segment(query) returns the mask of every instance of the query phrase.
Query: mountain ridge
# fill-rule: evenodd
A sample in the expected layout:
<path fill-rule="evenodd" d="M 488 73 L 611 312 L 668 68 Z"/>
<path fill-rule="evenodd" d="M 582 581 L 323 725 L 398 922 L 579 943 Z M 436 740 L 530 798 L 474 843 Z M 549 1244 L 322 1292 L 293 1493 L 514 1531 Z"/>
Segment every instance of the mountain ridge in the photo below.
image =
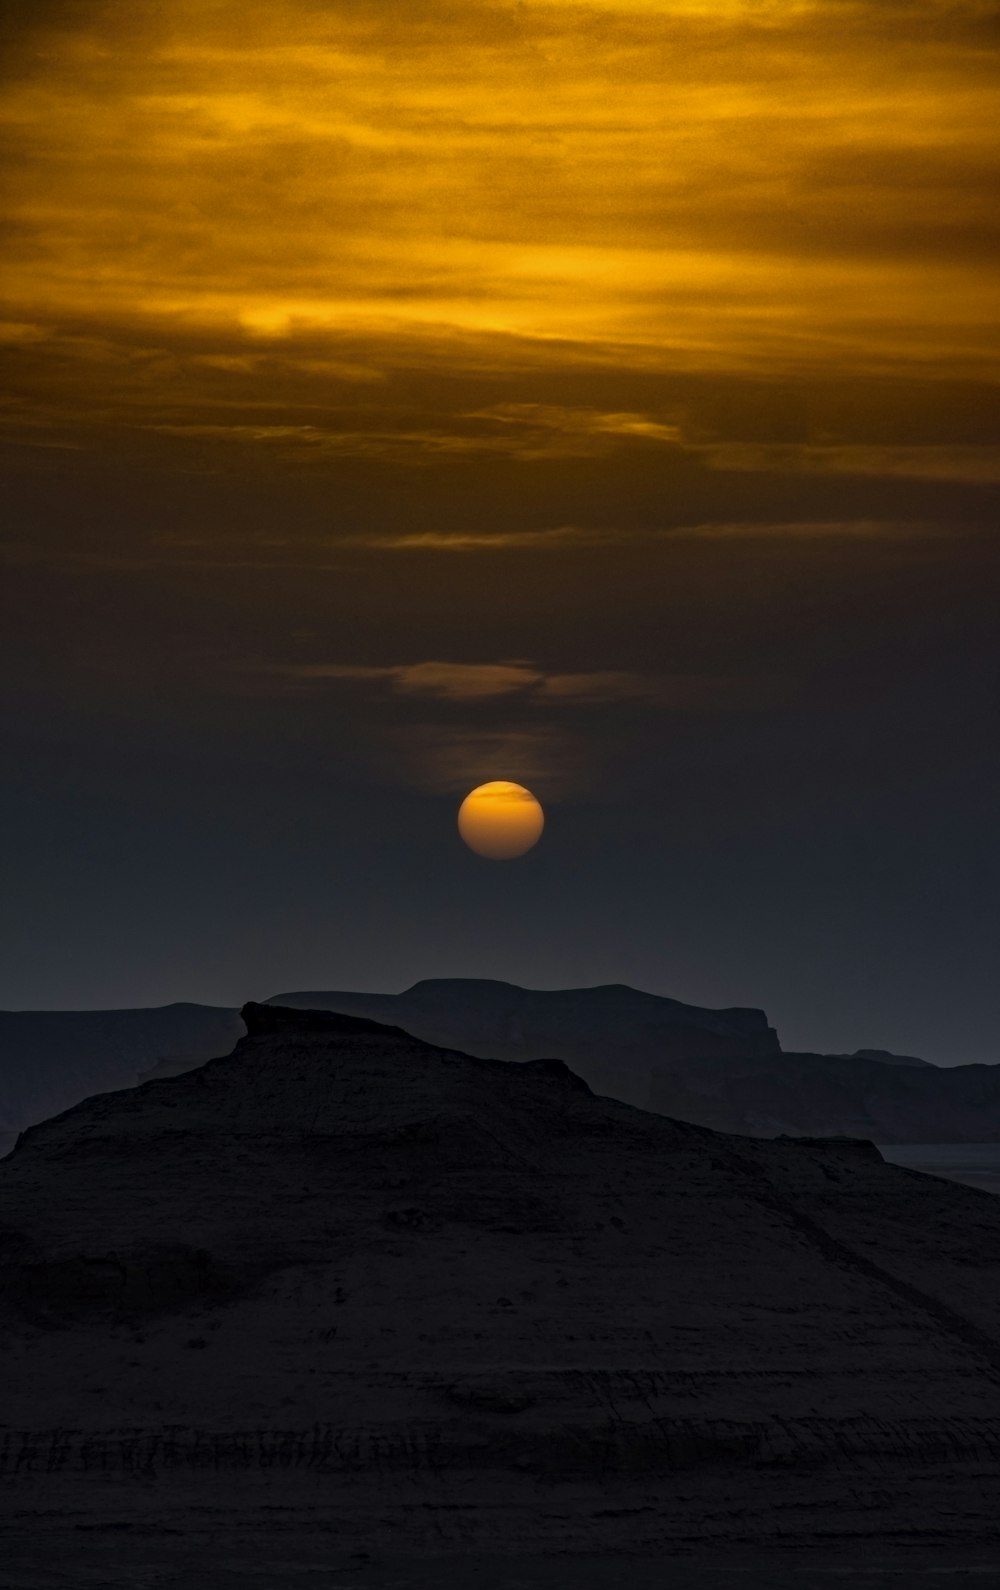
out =
<path fill-rule="evenodd" d="M 887 1143 L 1000 1141 L 1000 1067 L 941 1067 L 883 1050 L 860 1050 L 845 1056 L 782 1050 L 764 1011 L 742 1005 L 713 1010 L 614 983 L 579 989 L 526 989 L 494 979 L 424 979 L 399 995 L 317 990 L 274 996 L 265 1003 L 340 1009 L 397 1026 L 444 1047 L 518 1061 L 558 1055 L 601 1093 L 728 1131 L 753 1135 L 865 1135 Z M 181 1073 L 232 1047 L 246 1029 L 237 1010 L 180 1003 L 148 1010 L 69 1012 L 0 1012 L 0 1154 L 14 1141 L 17 1132 L 92 1093 Z"/>
<path fill-rule="evenodd" d="M 661 1060 L 702 1055 L 743 1055 L 780 1052 L 777 1035 L 762 1010 L 746 1007 L 711 1010 L 615 984 L 580 989 L 536 990 L 494 980 L 428 979 L 399 995 L 311 991 L 280 994 L 265 1002 L 295 1008 L 338 1008 L 396 1023 L 436 1043 L 519 1061 L 546 1054 L 560 1054 L 599 1092 L 608 1093 L 644 1108 L 648 1100 L 650 1058 Z"/>
<path fill-rule="evenodd" d="M 142 1075 L 165 1060 L 194 1065 L 233 1045 L 245 1029 L 237 1010 L 180 1001 L 161 1006 L 89 1011 L 0 1011 L 0 1131 L 15 1131 L 73 1105 L 89 1093 L 134 1086 Z"/>

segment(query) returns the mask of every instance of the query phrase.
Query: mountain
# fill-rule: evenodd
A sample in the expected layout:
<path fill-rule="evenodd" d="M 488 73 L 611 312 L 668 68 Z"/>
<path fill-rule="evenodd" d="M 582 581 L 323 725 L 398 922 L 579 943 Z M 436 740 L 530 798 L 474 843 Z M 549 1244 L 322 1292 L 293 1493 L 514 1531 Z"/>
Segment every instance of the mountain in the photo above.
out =
<path fill-rule="evenodd" d="M 154 1009 L 69 1012 L 0 1011 L 0 1137 L 65 1110 L 89 1094 L 134 1086 L 142 1075 L 163 1063 L 184 1067 L 197 1064 L 232 1047 L 245 1030 L 237 1011 L 194 1004 L 177 1003 Z"/>
<path fill-rule="evenodd" d="M 739 1008 L 710 1010 L 618 985 L 568 990 L 533 990 L 488 980 L 455 979 L 423 981 L 399 995 L 330 991 L 283 994 L 268 1002 L 290 1007 L 336 1010 L 399 1026 L 430 1043 L 511 1061 L 557 1055 L 579 1073 L 596 1092 L 721 1130 L 755 1135 L 861 1135 L 886 1143 L 1000 1141 L 1000 1066 L 939 1067 L 881 1050 L 859 1050 L 852 1056 L 783 1052 L 762 1010 Z M 237 1010 L 178 1003 L 158 1009 L 99 1012 L 0 1012 L 0 1156 L 13 1144 L 18 1131 L 91 1095 L 182 1072 L 230 1048 L 246 1030 Z"/>
<path fill-rule="evenodd" d="M 887 1143 L 1000 1141 L 1000 1066 L 937 1067 L 917 1058 L 879 1050 L 859 1050 L 852 1056 L 783 1051 L 763 1011 L 752 1009 L 707 1010 L 619 985 L 560 991 L 529 990 L 498 982 L 458 979 L 421 982 L 400 995 L 320 991 L 281 994 L 268 1001 L 285 1007 L 338 1010 L 396 1024 L 430 1042 L 515 1061 L 555 1054 L 585 1078 L 595 1092 L 722 1131 L 751 1135 L 860 1136 Z"/>
<path fill-rule="evenodd" d="M 783 1052 L 778 1055 L 732 1059 L 705 1058 L 684 1065 L 657 1067 L 652 1077 L 647 1107 L 720 1130 L 757 1136 L 796 1135 L 841 1135 L 866 1137 L 885 1144 L 1000 1141 L 1000 1066 L 974 1065 L 944 1068 L 852 1056 Z"/>
<path fill-rule="evenodd" d="M 882 1049 L 859 1049 L 854 1052 L 854 1058 L 858 1058 L 875 1060 L 885 1064 L 899 1066 L 912 1066 L 925 1068 L 930 1066 L 930 1062 L 917 1057 L 900 1055 Z"/>
<path fill-rule="evenodd" d="M 739 1008 L 710 1010 L 619 985 L 555 991 L 527 989 L 492 980 L 443 979 L 422 981 L 398 995 L 311 991 L 276 995 L 267 1002 L 288 1008 L 331 1009 L 398 1025 L 432 1043 L 509 1060 L 525 1060 L 553 1054 L 569 1063 L 596 1090 L 645 1108 L 649 1100 L 651 1067 L 677 1061 L 778 1054 L 778 1038 L 762 1010 Z"/>
<path fill-rule="evenodd" d="M 0 1341 L 6 1369 L 0 1444 L 4 1505 L 37 1556 L 84 1530 L 127 1531 L 138 1561 L 192 1529 L 217 1539 L 265 1539 L 280 1553 L 312 1530 L 336 1550 L 650 1552 L 820 1545 L 870 1561 L 873 1549 L 904 1537 L 910 1552 L 996 1540 L 1000 1529 L 1000 1199 L 887 1165 L 869 1143 L 735 1139 L 598 1097 L 561 1062 L 476 1060 L 358 1017 L 247 1006 L 247 1035 L 230 1055 L 185 1074 L 96 1098 L 27 1131 L 0 1170 Z"/>

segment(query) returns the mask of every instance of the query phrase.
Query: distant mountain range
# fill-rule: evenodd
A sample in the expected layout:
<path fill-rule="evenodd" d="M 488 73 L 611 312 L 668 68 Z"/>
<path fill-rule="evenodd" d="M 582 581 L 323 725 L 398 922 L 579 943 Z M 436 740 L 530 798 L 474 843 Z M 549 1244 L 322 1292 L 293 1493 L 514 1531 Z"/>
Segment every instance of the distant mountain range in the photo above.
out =
<path fill-rule="evenodd" d="M 759 1136 L 795 1135 L 854 1136 L 889 1143 L 944 1141 L 1000 1141 L 1000 1067 L 980 1065 L 940 1068 L 918 1058 L 865 1048 L 850 1056 L 785 1052 L 762 1010 L 738 1008 L 712 1012 L 619 985 L 556 992 L 527 990 L 501 982 L 435 979 L 395 996 L 316 990 L 279 994 L 271 1002 L 287 1007 L 339 1010 L 399 1025 L 425 1040 L 512 1061 L 551 1055 L 564 1059 L 596 1092 L 722 1131 Z"/>
<path fill-rule="evenodd" d="M 676 1067 L 659 1067 L 653 1071 L 647 1103 L 648 1108 L 724 1131 L 758 1136 L 807 1135 L 859 1137 L 885 1144 L 1000 1141 L 1000 1067 L 981 1065 L 941 1068 L 925 1064 L 834 1055 L 784 1052 L 777 1055 L 722 1061 L 708 1058 Z"/>
<path fill-rule="evenodd" d="M 1000 1493 L 1000 1200 L 887 1165 L 868 1144 L 731 1138 L 597 1096 L 561 1062 L 476 1060 L 355 1016 L 247 1006 L 247 1034 L 231 1055 L 186 1074 L 91 1099 L 27 1132 L 0 1170 L 0 1348 L 11 1370 L 0 1416 L 0 1473 L 9 1502 L 36 1531 L 123 1528 L 169 1535 L 193 1497 L 211 1529 L 247 1526 L 265 1509 L 274 1529 L 326 1528 L 336 1549 L 512 1549 L 579 1553 L 774 1544 L 863 1551 L 905 1537 L 909 1550 L 995 1538 Z"/>
<path fill-rule="evenodd" d="M 402 1028 L 427 1042 L 489 1058 L 519 1061 L 559 1057 L 585 1078 L 595 1092 L 716 1129 L 751 1135 L 850 1135 L 887 1143 L 1000 1141 L 1000 1067 L 979 1065 L 940 1068 L 914 1057 L 865 1048 L 848 1057 L 784 1052 L 763 1011 L 749 1008 L 706 1009 L 619 985 L 560 991 L 532 990 L 490 980 L 427 980 L 398 995 L 319 990 L 279 994 L 268 1003 L 354 1014 Z M 0 1012 L 0 1153 L 20 1130 L 94 1094 L 130 1086 L 143 1078 L 175 1075 L 229 1050 L 245 1030 L 238 1010 L 179 1003 L 153 1010 L 94 1012 Z"/>
<path fill-rule="evenodd" d="M 151 1009 L 69 1012 L 0 1011 L 0 1132 L 11 1133 L 72 1106 L 86 1096 L 132 1086 L 163 1062 L 185 1068 L 229 1051 L 246 1029 L 238 1011 L 195 1004 L 178 1003 Z"/>
<path fill-rule="evenodd" d="M 432 1043 L 504 1060 L 525 1060 L 548 1056 L 562 1058 L 583 1076 L 594 1090 L 645 1108 L 649 1101 L 651 1065 L 685 1064 L 699 1058 L 729 1059 L 779 1054 L 778 1036 L 762 1010 L 740 1008 L 710 1010 L 618 985 L 559 991 L 533 990 L 491 980 L 445 979 L 422 981 L 400 995 L 313 991 L 280 994 L 266 1002 L 287 1007 L 337 1010 L 396 1025 Z"/>

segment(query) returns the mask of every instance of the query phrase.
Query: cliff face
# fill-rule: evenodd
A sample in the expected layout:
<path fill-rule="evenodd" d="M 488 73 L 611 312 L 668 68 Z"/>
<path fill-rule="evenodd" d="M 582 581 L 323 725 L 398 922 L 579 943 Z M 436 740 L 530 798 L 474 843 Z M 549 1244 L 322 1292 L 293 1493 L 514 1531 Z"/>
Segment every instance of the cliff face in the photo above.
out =
<path fill-rule="evenodd" d="M 351 1017 L 247 1007 L 248 1035 L 231 1055 L 187 1074 L 95 1099 L 28 1131 L 0 1169 L 0 1342 L 9 1371 L 2 1406 L 0 1465 L 8 1504 L 59 1516 L 169 1518 L 190 1502 L 230 1519 L 260 1503 L 335 1521 L 340 1542 L 433 1546 L 657 1550 L 671 1542 L 852 1540 L 906 1529 L 927 1540 L 989 1539 L 1000 1513 L 1000 1200 L 885 1165 L 871 1145 L 735 1140 L 597 1097 L 561 1063 L 477 1061 Z"/>

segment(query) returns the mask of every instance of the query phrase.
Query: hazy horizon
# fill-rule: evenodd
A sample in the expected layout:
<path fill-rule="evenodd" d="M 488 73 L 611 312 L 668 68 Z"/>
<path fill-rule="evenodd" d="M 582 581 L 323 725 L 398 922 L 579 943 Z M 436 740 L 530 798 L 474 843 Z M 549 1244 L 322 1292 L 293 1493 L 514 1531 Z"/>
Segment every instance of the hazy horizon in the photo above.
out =
<path fill-rule="evenodd" d="M 581 984 L 544 985 L 484 974 L 467 974 L 459 979 L 443 974 L 428 974 L 393 987 L 365 986 L 352 987 L 331 979 L 303 980 L 266 991 L 254 990 L 233 999 L 192 998 L 184 995 L 160 999 L 154 998 L 142 1004 L 77 1004 L 38 1006 L 3 1005 L 0 1010 L 11 1012 L 85 1014 L 101 1011 L 155 1008 L 178 1004 L 195 1004 L 226 1009 L 238 1009 L 248 1002 L 266 1002 L 285 994 L 302 993 L 310 990 L 397 997 L 424 981 L 492 981 L 534 992 L 584 992 L 601 988 L 624 987 L 706 1009 L 750 1008 L 763 1010 L 771 1026 L 777 1028 L 779 1041 L 784 1051 L 851 1054 L 860 1049 L 881 1049 L 897 1054 L 910 1054 L 944 1067 L 976 1063 L 997 1064 L 997 1059 L 976 1060 L 952 1056 L 938 1056 L 892 1043 L 860 1040 L 849 1047 L 836 1048 L 811 1041 L 792 1042 L 783 1033 L 781 1023 L 765 1004 L 748 1000 L 701 1000 L 661 989 L 643 988 L 622 979 L 609 979 Z"/>

